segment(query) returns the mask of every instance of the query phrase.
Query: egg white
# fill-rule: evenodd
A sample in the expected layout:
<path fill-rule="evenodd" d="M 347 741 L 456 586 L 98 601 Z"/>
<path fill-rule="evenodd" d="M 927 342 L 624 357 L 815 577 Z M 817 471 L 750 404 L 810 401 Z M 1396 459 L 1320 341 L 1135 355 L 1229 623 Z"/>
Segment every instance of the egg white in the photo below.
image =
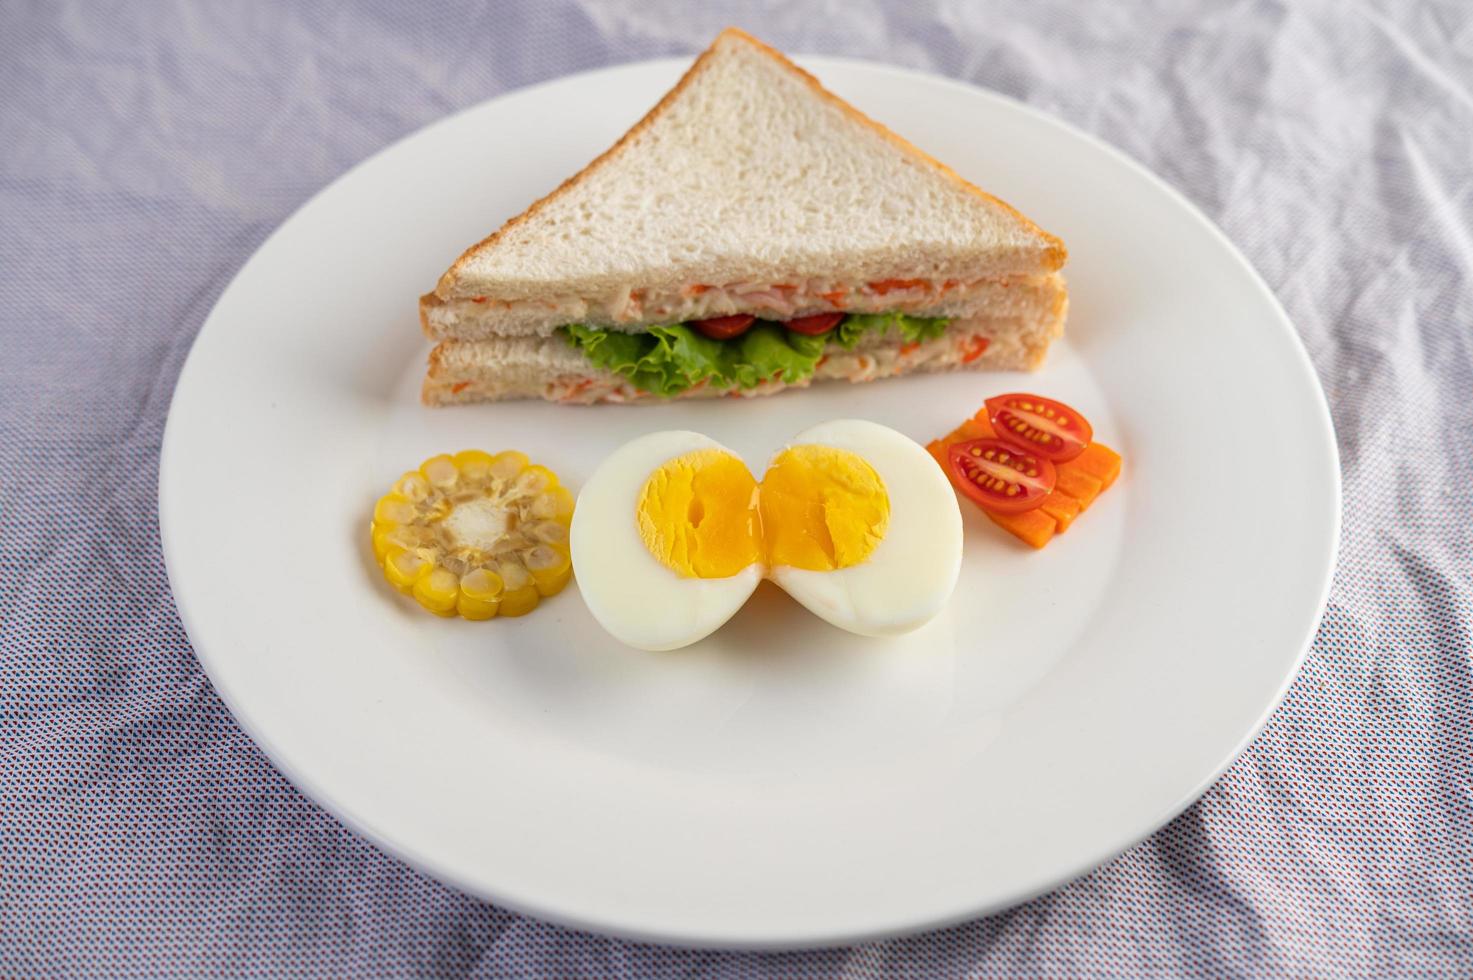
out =
<path fill-rule="evenodd" d="M 720 628 L 749 598 L 765 571 L 760 561 L 729 577 L 717 579 L 685 578 L 663 564 L 648 550 L 638 529 L 637 514 L 639 496 L 646 481 L 664 462 L 701 449 L 731 450 L 702 434 L 678 430 L 652 433 L 625 444 L 605 459 L 585 484 L 578 497 L 570 530 L 571 557 L 580 592 L 593 616 L 608 633 L 629 646 L 651 651 L 672 650 L 695 642 Z"/>
<path fill-rule="evenodd" d="M 865 420 L 845 419 L 823 423 L 798 434 L 790 444 L 819 444 L 850 451 L 867 461 L 882 479 L 891 502 L 887 532 L 867 559 L 856 566 L 822 572 L 778 565 L 770 570 L 770 577 L 802 605 L 831 624 L 862 635 L 885 636 L 910 632 L 936 616 L 947 603 L 959 577 L 962 552 L 962 519 L 955 495 L 943 472 L 921 446 L 893 429 Z"/>

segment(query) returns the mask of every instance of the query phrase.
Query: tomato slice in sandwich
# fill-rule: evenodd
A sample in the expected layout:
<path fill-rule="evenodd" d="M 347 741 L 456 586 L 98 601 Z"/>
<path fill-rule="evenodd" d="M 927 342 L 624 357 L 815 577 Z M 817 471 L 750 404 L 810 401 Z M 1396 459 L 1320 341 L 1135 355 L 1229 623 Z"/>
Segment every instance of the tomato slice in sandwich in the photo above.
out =
<path fill-rule="evenodd" d="M 1087 419 L 1069 406 L 1055 400 L 1027 393 L 1013 393 L 986 399 L 986 410 L 998 437 L 1025 451 L 1056 463 L 1069 461 L 1078 456 L 1092 442 L 1092 428 Z"/>
<path fill-rule="evenodd" d="M 1057 476 L 1054 464 L 1047 459 L 997 439 L 983 438 L 955 444 L 948 449 L 948 460 L 956 485 L 978 506 L 998 514 L 1014 514 L 1037 508 L 1054 488 Z"/>
<path fill-rule="evenodd" d="M 691 321 L 691 325 L 701 333 L 711 339 L 722 340 L 734 338 L 746 332 L 756 318 L 748 313 L 735 315 Z"/>
<path fill-rule="evenodd" d="M 840 312 L 813 315 L 789 320 L 785 324 L 788 329 L 801 334 L 813 336 L 825 334 L 834 329 L 843 319 L 846 313 Z"/>

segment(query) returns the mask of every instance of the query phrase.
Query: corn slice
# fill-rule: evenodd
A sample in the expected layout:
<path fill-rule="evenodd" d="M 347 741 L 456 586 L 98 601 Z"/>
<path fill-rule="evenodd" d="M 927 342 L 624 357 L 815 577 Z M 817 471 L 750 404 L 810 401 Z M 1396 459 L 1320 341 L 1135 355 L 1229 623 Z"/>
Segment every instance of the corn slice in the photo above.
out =
<path fill-rule="evenodd" d="M 503 483 L 512 479 L 525 468 L 529 465 L 529 459 L 525 454 L 518 451 L 506 451 L 496 455 L 491 463 L 490 470 L 492 477 L 496 480 Z"/>
<path fill-rule="evenodd" d="M 508 451 L 493 455 L 475 449 L 428 458 L 418 469 L 404 473 L 375 505 L 369 531 L 373 552 L 388 582 L 432 613 L 475 620 L 524 615 L 566 586 L 573 573 L 566 540 L 575 500 L 550 469 L 532 463 L 523 452 Z"/>
<path fill-rule="evenodd" d="M 413 590 L 414 598 L 429 611 L 444 615 L 450 614 L 455 611 L 459 594 L 459 577 L 444 567 L 435 567 L 427 574 L 421 576 L 416 580 Z"/>
<path fill-rule="evenodd" d="M 569 554 L 542 543 L 525 554 L 525 565 L 529 572 L 540 595 L 545 597 L 554 595 L 563 589 L 570 579 L 572 567 Z"/>

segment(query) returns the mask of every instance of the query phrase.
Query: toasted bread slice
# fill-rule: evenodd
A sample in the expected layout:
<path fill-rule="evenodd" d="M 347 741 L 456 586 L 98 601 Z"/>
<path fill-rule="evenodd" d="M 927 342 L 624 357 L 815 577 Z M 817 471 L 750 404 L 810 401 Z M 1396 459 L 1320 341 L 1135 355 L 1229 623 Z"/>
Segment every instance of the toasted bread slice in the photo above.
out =
<path fill-rule="evenodd" d="M 462 255 L 442 277 L 429 304 L 478 299 L 511 308 L 557 295 L 616 305 L 636 293 L 680 290 L 693 284 L 777 284 L 805 280 L 857 282 L 898 279 L 930 280 L 1044 276 L 1062 266 L 1064 245 L 1008 205 L 980 190 L 831 93 L 778 52 L 737 29 L 729 28 L 698 58 L 677 85 L 615 145 L 568 181 Z"/>

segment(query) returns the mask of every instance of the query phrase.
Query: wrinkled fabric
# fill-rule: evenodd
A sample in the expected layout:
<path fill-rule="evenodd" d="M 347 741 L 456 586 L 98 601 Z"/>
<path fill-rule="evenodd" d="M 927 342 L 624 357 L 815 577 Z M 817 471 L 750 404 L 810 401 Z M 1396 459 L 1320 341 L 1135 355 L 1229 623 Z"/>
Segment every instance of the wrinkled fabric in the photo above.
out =
<path fill-rule="evenodd" d="M 7 976 L 405 976 L 852 977 L 1052 974 L 1450 976 L 1473 972 L 1473 244 L 1473 7 L 1459 1 L 1052 3 L 1041 0 L 734 4 L 574 0 L 502 5 L 209 3 L 6 3 L 0 6 L 0 974 Z M 1198 204 L 1249 257 L 1285 305 L 1306 343 L 1333 410 L 1345 480 L 1344 537 L 1328 608 L 1303 670 L 1264 732 L 1202 800 L 1153 837 L 1082 879 L 1007 913 L 936 933 L 847 949 L 777 954 L 678 951 L 576 933 L 503 911 L 420 876 L 352 834 L 289 785 L 233 722 L 196 662 L 172 601 L 160 553 L 156 489 L 160 441 L 171 392 L 193 338 L 224 285 L 279 221 L 352 164 L 439 116 L 517 87 L 599 65 L 695 51 L 732 21 L 789 50 L 844 54 L 928 70 L 1001 91 L 1094 133 L 1146 164 Z M 1251 384 L 1233 410 L 1254 425 Z"/>

